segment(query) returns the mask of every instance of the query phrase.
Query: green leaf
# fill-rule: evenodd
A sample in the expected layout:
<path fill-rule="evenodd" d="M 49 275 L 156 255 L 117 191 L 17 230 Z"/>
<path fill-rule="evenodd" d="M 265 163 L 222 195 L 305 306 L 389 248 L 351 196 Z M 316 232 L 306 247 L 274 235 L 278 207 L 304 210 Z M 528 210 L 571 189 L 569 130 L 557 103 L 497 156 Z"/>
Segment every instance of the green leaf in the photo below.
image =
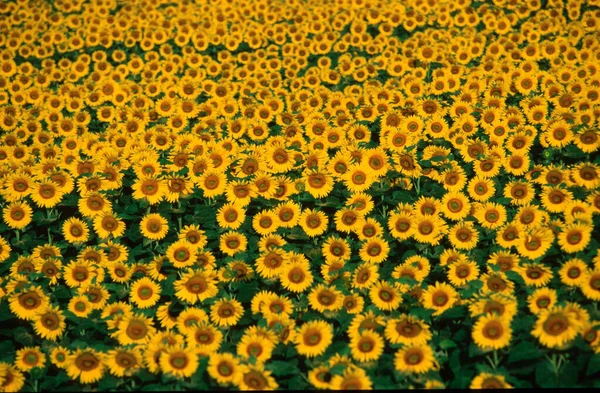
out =
<path fill-rule="evenodd" d="M 33 336 L 26 328 L 21 326 L 15 329 L 13 334 L 14 340 L 25 346 L 32 346 L 34 341 L 33 342 L 34 337 Z"/>
<path fill-rule="evenodd" d="M 466 311 L 464 307 L 462 306 L 456 306 L 449 308 L 436 318 L 438 320 L 461 319 L 466 315 Z"/>
<path fill-rule="evenodd" d="M 600 354 L 594 354 L 590 359 L 587 366 L 586 372 L 585 376 L 590 376 L 596 374 L 600 371 Z"/>
<path fill-rule="evenodd" d="M 559 386 L 559 382 L 558 377 L 554 372 L 551 367 L 548 361 L 544 361 L 543 363 L 539 364 L 536 368 L 535 377 L 536 383 L 538 387 L 545 388 L 555 388 Z"/>
<path fill-rule="evenodd" d="M 536 346 L 533 342 L 529 341 L 522 341 L 517 344 L 511 347 L 508 359 L 508 363 L 514 363 L 520 361 L 531 360 L 540 358 L 544 356 L 544 352 Z"/>
<path fill-rule="evenodd" d="M 342 364 L 338 364 L 336 365 L 330 369 L 330 374 L 335 375 L 342 375 L 346 368 L 346 365 Z"/>
<path fill-rule="evenodd" d="M 252 281 L 247 283 L 243 282 L 239 284 L 238 289 L 238 294 L 237 298 L 240 302 L 245 303 L 250 302 L 259 289 L 258 282 L 256 281 Z"/>
<path fill-rule="evenodd" d="M 457 346 L 457 345 L 453 340 L 449 339 L 443 339 L 439 344 L 439 346 L 440 348 L 445 350 L 458 347 Z"/>
<path fill-rule="evenodd" d="M 141 391 L 167 391 L 172 390 L 172 385 L 158 384 L 154 384 L 146 385 L 146 384 L 141 387 Z"/>
<path fill-rule="evenodd" d="M 280 376 L 297 375 L 300 371 L 297 366 L 297 359 L 290 362 L 286 361 L 272 361 L 268 363 L 268 367 L 272 372 L 274 376 Z"/>
<path fill-rule="evenodd" d="M 560 376 L 558 379 L 560 387 L 569 388 L 577 387 L 578 377 L 578 373 L 579 371 L 574 363 L 566 363 L 560 370 Z"/>
<path fill-rule="evenodd" d="M 520 274 L 515 271 L 509 270 L 510 271 L 506 271 L 505 273 L 508 279 L 512 281 L 521 286 L 525 286 L 525 282 Z"/>

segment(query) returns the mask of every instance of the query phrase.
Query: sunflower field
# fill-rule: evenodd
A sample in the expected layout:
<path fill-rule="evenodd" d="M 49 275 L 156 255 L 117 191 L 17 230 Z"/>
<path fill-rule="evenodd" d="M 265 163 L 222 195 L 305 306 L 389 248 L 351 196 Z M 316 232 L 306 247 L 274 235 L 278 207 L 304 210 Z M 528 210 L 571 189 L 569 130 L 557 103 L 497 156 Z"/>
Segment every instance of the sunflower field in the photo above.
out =
<path fill-rule="evenodd" d="M 1 0 L 0 13 L 0 392 L 62 391 L 489 388 L 600 387 L 600 0 Z"/>

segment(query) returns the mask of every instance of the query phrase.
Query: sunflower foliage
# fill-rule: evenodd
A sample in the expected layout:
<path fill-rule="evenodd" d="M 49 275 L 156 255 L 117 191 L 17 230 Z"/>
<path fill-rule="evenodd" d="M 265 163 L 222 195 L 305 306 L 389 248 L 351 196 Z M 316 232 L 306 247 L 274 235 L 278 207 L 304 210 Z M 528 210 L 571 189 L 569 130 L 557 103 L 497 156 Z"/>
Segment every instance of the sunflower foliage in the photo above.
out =
<path fill-rule="evenodd" d="M 0 391 L 207 390 L 600 387 L 600 246 L 600 83 L 600 1 L 558 0 L 503 1 L 277 0 L 273 1 L 63 0 L 48 1 L 8 0 L 0 2 L 0 381 Z"/>

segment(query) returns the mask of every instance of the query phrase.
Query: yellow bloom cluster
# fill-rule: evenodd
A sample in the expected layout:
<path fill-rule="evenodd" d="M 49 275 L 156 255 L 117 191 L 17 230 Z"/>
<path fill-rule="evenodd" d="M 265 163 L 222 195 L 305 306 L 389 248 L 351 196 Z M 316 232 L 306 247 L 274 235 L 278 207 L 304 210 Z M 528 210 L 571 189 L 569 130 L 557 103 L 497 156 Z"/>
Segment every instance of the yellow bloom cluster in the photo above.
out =
<path fill-rule="evenodd" d="M 50 2 L 19 0 L 0 2 L 0 264 L 0 320 L 12 320 L 31 338 L 29 343 L 11 337 L 14 361 L 0 362 L 0 391 L 19 391 L 29 373 L 46 367 L 82 384 L 107 383 L 113 377 L 171 378 L 176 382 L 262 390 L 279 388 L 366 389 L 385 387 L 529 387 L 498 365 L 517 341 L 539 351 L 566 350 L 600 353 L 597 309 L 589 303 L 600 300 L 600 45 L 600 1 L 354 0 L 197 1 L 141 0 L 57 0 Z M 494 354 L 491 369 L 476 368 L 477 359 L 458 366 L 455 359 L 488 355 Z M 306 363 L 291 362 L 299 355 Z"/>

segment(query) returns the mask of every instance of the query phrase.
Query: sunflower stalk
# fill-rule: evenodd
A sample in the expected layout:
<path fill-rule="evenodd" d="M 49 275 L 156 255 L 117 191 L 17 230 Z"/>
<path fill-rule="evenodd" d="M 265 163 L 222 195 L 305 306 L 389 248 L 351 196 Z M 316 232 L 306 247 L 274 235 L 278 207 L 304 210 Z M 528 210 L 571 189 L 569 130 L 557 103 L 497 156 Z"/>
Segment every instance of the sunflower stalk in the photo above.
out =
<path fill-rule="evenodd" d="M 552 370 L 558 377 L 561 368 L 564 364 L 566 361 L 566 357 L 564 354 L 558 355 L 553 353 L 551 357 L 550 358 L 547 354 L 546 357 L 552 366 Z"/>
<path fill-rule="evenodd" d="M 487 358 L 493 370 L 496 370 L 500 363 L 500 360 L 497 349 L 493 351 L 493 355 L 491 358 L 488 354 Z"/>
<path fill-rule="evenodd" d="M 414 181 L 414 185 L 417 195 L 421 195 L 421 184 L 420 186 L 421 177 L 418 177 L 416 181 Z"/>
<path fill-rule="evenodd" d="M 181 214 L 178 214 L 178 227 L 180 232 L 181 232 L 183 225 L 182 220 L 183 218 Z M 177 202 L 177 207 L 178 211 L 181 211 L 181 202 L 179 199 Z"/>

